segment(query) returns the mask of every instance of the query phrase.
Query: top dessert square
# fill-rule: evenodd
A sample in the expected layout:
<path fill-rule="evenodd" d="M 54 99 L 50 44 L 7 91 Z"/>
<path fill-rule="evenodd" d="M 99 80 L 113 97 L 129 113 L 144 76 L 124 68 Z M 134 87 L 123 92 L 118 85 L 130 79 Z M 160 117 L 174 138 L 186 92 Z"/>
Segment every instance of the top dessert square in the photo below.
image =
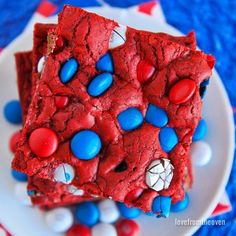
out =
<path fill-rule="evenodd" d="M 173 202 L 182 199 L 184 195 L 183 183 L 186 175 L 185 170 L 189 163 L 189 146 L 195 129 L 201 116 L 201 107 L 202 103 L 200 91 L 201 83 L 209 79 L 212 68 L 212 57 L 195 50 L 194 46 L 180 45 L 177 40 L 168 35 L 135 30 L 118 24 L 113 21 L 74 7 L 66 6 L 59 16 L 59 21 L 55 30 L 49 35 L 48 56 L 38 85 L 35 91 L 16 154 L 13 163 L 13 167 L 30 175 L 74 185 L 84 190 L 88 193 L 104 197 L 111 197 L 115 200 L 138 207 L 146 211 L 152 211 L 152 203 L 156 196 L 162 195 L 171 197 Z"/>

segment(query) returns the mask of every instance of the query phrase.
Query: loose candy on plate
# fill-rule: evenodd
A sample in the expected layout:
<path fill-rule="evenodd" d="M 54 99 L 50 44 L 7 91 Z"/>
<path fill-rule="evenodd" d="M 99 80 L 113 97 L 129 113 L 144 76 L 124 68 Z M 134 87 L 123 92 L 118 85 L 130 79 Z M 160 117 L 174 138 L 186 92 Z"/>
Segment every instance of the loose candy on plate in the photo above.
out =
<path fill-rule="evenodd" d="M 188 207 L 189 203 L 189 196 L 187 192 L 185 195 L 185 198 L 182 200 L 174 204 L 171 204 L 171 211 L 174 212 L 179 212 L 184 210 Z"/>
<path fill-rule="evenodd" d="M 90 236 L 92 235 L 91 232 L 90 228 L 84 225 L 76 224 L 75 224 L 66 232 L 66 236 Z"/>
<path fill-rule="evenodd" d="M 14 179 L 20 182 L 27 182 L 28 178 L 29 177 L 25 174 L 12 169 L 11 172 L 12 175 Z"/>
<path fill-rule="evenodd" d="M 97 156 L 97 155 L 100 151 L 102 145 L 101 142 L 100 138 L 94 131 L 88 130 L 82 130 L 75 134 L 71 141 L 71 142 L 70 146 L 73 154 L 79 159 L 84 160 L 88 160 L 92 159 Z"/>
<path fill-rule="evenodd" d="M 15 134 L 14 132 L 10 138 L 9 143 L 9 148 L 11 152 L 15 153 L 18 141 L 19 141 L 20 137 L 20 131 L 16 131 Z"/>
<path fill-rule="evenodd" d="M 100 214 L 99 210 L 97 206 L 94 202 L 86 202 L 79 204 L 76 208 L 75 215 L 78 222 L 84 225 L 86 225 L 90 227 L 94 225 L 98 222 Z"/>
<path fill-rule="evenodd" d="M 207 143 L 203 141 L 199 141 L 191 144 L 190 153 L 193 165 L 198 166 L 203 166 L 207 164 L 208 164 L 212 157 L 212 152 L 211 148 L 208 143 Z"/>
<path fill-rule="evenodd" d="M 157 216 L 158 217 L 163 217 L 167 218 L 169 216 L 171 205 L 171 197 L 163 196 L 157 196 L 154 200 L 152 204 L 152 208 L 153 214 L 154 212 Z"/>
<path fill-rule="evenodd" d="M 130 131 L 135 129 L 139 127 L 143 122 L 143 118 L 142 114 L 138 109 L 134 107 L 131 107 L 119 113 L 117 117 L 119 123 L 121 128 L 125 131 Z"/>
<path fill-rule="evenodd" d="M 70 165 L 66 163 L 63 163 L 61 164 L 55 169 L 54 174 L 54 180 L 58 182 L 60 182 L 66 184 L 70 184 L 74 178 L 75 174 L 74 172 L 74 168 Z"/>
<path fill-rule="evenodd" d="M 14 188 L 14 192 L 16 196 L 20 203 L 27 206 L 31 206 L 32 204 L 30 198 L 27 193 L 27 183 L 25 182 L 19 182 L 15 184 Z"/>
<path fill-rule="evenodd" d="M 100 218 L 99 218 L 101 222 L 106 223 L 113 223 L 118 220 L 119 216 L 120 216 L 119 211 L 115 202 L 109 199 L 105 199 L 107 200 L 103 200 L 98 203 L 98 208 L 100 212 Z"/>
<path fill-rule="evenodd" d="M 203 119 L 202 118 L 199 122 L 197 127 L 194 133 L 193 137 L 193 141 L 197 141 L 201 140 L 205 137 L 207 130 L 207 125 L 205 120 Z"/>
<path fill-rule="evenodd" d="M 117 236 L 117 232 L 115 227 L 112 224 L 100 223 L 98 224 L 94 226 L 93 225 L 92 232 L 92 236 Z"/>
<path fill-rule="evenodd" d="M 29 146 L 33 153 L 40 157 L 45 158 L 50 156 L 57 150 L 58 144 L 58 139 L 56 133 L 52 130 L 48 128 L 43 128 L 45 127 L 41 128 L 38 128 L 33 131 L 30 135 L 29 140 Z"/>
<path fill-rule="evenodd" d="M 118 236 L 138 236 L 140 232 L 140 228 L 138 224 L 134 221 L 129 219 L 124 219 L 120 220 L 116 225 L 116 229 L 117 229 Z"/>
<path fill-rule="evenodd" d="M 113 78 L 111 74 L 107 72 L 105 72 L 103 73 L 98 75 L 92 79 L 88 86 L 88 88 L 87 90 L 89 95 L 95 97 L 97 97 L 101 95 L 109 89 L 112 84 L 113 80 Z"/>
<path fill-rule="evenodd" d="M 78 69 L 79 65 L 76 59 L 72 58 L 71 58 L 62 65 L 60 73 L 60 79 L 62 83 L 68 83 L 74 76 Z"/>
<path fill-rule="evenodd" d="M 165 127 L 160 129 L 159 138 L 160 144 L 163 150 L 168 153 L 176 146 L 178 142 L 178 138 L 176 133 L 174 129 L 169 127 Z"/>
<path fill-rule="evenodd" d="M 117 203 L 118 207 L 120 211 L 120 214 L 124 217 L 128 219 L 132 219 L 136 218 L 141 214 L 141 210 L 140 210 L 136 208 L 131 208 L 127 207 L 124 203 Z"/>
<path fill-rule="evenodd" d="M 4 116 L 7 121 L 12 124 L 21 124 L 22 122 L 22 113 L 20 104 L 18 100 L 12 100 L 8 102 L 7 102 L 4 107 L 3 114 L 4 112 Z"/>
<path fill-rule="evenodd" d="M 72 225 L 73 223 L 73 215 L 70 209 L 68 208 L 61 207 L 59 208 L 53 209 L 45 213 L 45 220 L 49 228 L 53 230 L 55 232 L 59 233 L 67 231 Z"/>

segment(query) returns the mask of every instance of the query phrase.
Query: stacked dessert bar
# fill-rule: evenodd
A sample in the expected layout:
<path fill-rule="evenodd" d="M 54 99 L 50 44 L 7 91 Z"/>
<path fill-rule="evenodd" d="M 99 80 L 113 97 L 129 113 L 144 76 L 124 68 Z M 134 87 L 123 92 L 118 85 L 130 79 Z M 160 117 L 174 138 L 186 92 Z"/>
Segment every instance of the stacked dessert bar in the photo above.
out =
<path fill-rule="evenodd" d="M 57 25 L 35 25 L 33 52 L 16 54 L 19 93 L 24 116 L 24 124 L 12 167 L 29 175 L 29 192 L 34 204 L 50 207 L 73 203 L 93 198 L 110 198 L 116 201 L 125 203 L 128 207 L 137 207 L 146 212 L 152 211 L 158 215 L 168 216 L 161 211 L 161 198 L 170 205 L 183 199 L 186 191 L 192 186 L 192 172 L 189 151 L 195 129 L 201 117 L 202 97 L 205 88 L 204 84 L 209 80 L 214 64 L 214 58 L 197 50 L 194 34 L 190 34 L 185 37 L 175 37 L 162 33 L 154 33 L 137 30 L 121 25 L 113 21 L 71 6 L 65 6 L 59 16 Z"/>

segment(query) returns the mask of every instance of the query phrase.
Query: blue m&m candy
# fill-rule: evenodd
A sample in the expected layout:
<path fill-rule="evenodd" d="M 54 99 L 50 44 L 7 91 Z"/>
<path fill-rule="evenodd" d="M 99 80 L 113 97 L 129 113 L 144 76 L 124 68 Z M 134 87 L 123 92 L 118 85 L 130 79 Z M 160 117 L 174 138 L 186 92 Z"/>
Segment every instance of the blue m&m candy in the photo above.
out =
<path fill-rule="evenodd" d="M 94 225 L 98 222 L 100 214 L 99 210 L 95 203 L 88 201 L 90 202 L 86 202 L 79 204 L 76 208 L 75 215 L 77 220 L 78 220 L 80 224 L 86 225 L 90 227 Z"/>
<path fill-rule="evenodd" d="M 147 109 L 146 116 L 145 118 L 147 122 L 157 127 L 161 127 L 165 126 L 168 122 L 168 117 L 166 111 L 161 108 L 153 104 L 149 104 Z"/>
<path fill-rule="evenodd" d="M 95 97 L 102 95 L 112 84 L 113 80 L 113 78 L 111 74 L 106 72 L 98 75 L 94 78 L 92 80 L 89 84 L 87 90 L 89 95 Z"/>
<path fill-rule="evenodd" d="M 179 212 L 184 210 L 188 207 L 189 203 L 189 196 L 186 192 L 185 197 L 183 200 L 171 205 L 171 211 L 174 212 Z"/>
<path fill-rule="evenodd" d="M 164 151 L 168 153 L 169 152 L 175 147 L 178 142 L 178 138 L 176 133 L 174 129 L 169 127 L 163 127 L 165 128 L 161 128 L 159 135 L 159 139 L 161 146 Z"/>
<path fill-rule="evenodd" d="M 95 157 L 100 151 L 102 145 L 101 142 L 100 138 L 94 131 L 88 130 L 82 130 L 84 131 L 79 131 L 79 132 L 75 134 L 71 141 L 71 145 L 70 143 L 72 153 L 79 159 L 84 160 L 89 160 Z"/>
<path fill-rule="evenodd" d="M 12 175 L 14 179 L 20 182 L 26 182 L 28 179 L 27 175 L 25 174 L 12 169 L 11 172 Z"/>
<path fill-rule="evenodd" d="M 157 214 L 157 217 L 165 217 L 165 218 L 169 216 L 171 205 L 171 197 L 165 196 L 159 196 L 155 198 L 152 204 L 152 209 L 153 213 Z"/>
<path fill-rule="evenodd" d="M 72 58 L 70 59 L 66 62 L 63 65 L 60 72 L 60 79 L 62 83 L 66 83 L 70 81 L 73 77 L 77 71 L 79 66 L 78 61 L 77 63 L 76 59 Z"/>
<path fill-rule="evenodd" d="M 193 141 L 198 141 L 202 139 L 203 139 L 206 134 L 207 130 L 207 126 L 206 121 L 202 119 L 203 120 L 200 120 L 193 136 Z"/>
<path fill-rule="evenodd" d="M 136 208 L 131 208 L 127 207 L 124 203 L 117 203 L 120 213 L 122 216 L 128 219 L 132 219 L 136 218 L 141 214 L 141 210 L 140 210 Z"/>
<path fill-rule="evenodd" d="M 113 68 L 113 62 L 111 54 L 109 52 L 105 54 L 101 57 L 100 58 L 97 62 L 96 65 L 96 69 L 99 70 L 108 72 L 113 73 L 114 69 Z"/>
<path fill-rule="evenodd" d="M 143 118 L 142 114 L 137 108 L 133 107 L 131 107 L 119 113 L 119 114 L 117 117 L 118 121 L 120 125 L 123 130 L 128 131 L 138 128 L 143 122 Z"/>
<path fill-rule="evenodd" d="M 4 107 L 4 114 L 5 118 L 9 123 L 16 124 L 21 124 L 22 122 L 22 113 L 20 104 L 18 100 L 12 100 L 8 102 L 7 102 Z"/>
<path fill-rule="evenodd" d="M 205 80 L 202 82 L 201 82 L 200 86 L 199 91 L 201 98 L 205 98 L 204 97 L 206 93 L 207 86 L 209 85 L 210 80 L 208 79 L 206 80 Z"/>

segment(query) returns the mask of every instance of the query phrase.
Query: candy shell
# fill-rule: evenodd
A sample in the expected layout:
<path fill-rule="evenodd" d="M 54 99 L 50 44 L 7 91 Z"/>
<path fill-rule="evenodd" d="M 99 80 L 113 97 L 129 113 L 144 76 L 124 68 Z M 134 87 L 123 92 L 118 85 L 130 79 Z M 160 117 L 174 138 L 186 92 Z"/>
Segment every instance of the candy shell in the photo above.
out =
<path fill-rule="evenodd" d="M 99 70 L 108 72 L 113 73 L 114 69 L 113 68 L 113 62 L 111 54 L 108 52 L 101 57 L 99 59 L 96 64 L 96 69 Z"/>
<path fill-rule="evenodd" d="M 11 152 L 15 153 L 17 146 L 17 144 L 19 140 L 21 135 L 20 131 L 15 131 L 17 132 L 13 133 L 9 141 L 9 148 Z"/>
<path fill-rule="evenodd" d="M 125 196 L 125 200 L 123 201 L 127 202 L 131 202 L 137 199 L 142 194 L 143 190 L 142 188 L 137 188 L 131 191 Z"/>
<path fill-rule="evenodd" d="M 45 221 L 49 228 L 53 230 L 53 232 L 60 233 L 67 231 L 72 225 L 73 223 L 73 215 L 70 209 L 68 208 L 61 207 L 59 208 L 53 209 L 45 213 Z"/>
<path fill-rule="evenodd" d="M 56 96 L 55 99 L 55 103 L 56 107 L 61 109 L 66 107 L 68 103 L 69 100 L 67 96 Z"/>
<path fill-rule="evenodd" d="M 101 95 L 106 91 L 107 91 L 112 84 L 113 80 L 113 78 L 111 74 L 106 72 L 101 74 L 100 74 L 93 78 L 91 82 L 89 83 L 87 91 L 90 96 L 97 97 Z"/>
<path fill-rule="evenodd" d="M 62 83 L 68 83 L 74 76 L 78 69 L 79 65 L 77 61 L 75 60 L 77 59 L 72 58 L 70 59 L 62 65 L 62 67 L 60 73 L 60 79 Z"/>
<path fill-rule="evenodd" d="M 99 218 L 100 215 L 99 210 L 95 203 L 91 202 L 85 202 L 80 204 L 76 207 L 76 209 L 75 214 L 76 218 L 81 224 L 86 225 L 90 227 L 94 225 L 98 222 Z"/>
<path fill-rule="evenodd" d="M 29 177 L 25 174 L 12 169 L 11 172 L 12 175 L 14 179 L 20 182 L 27 182 L 28 178 Z"/>
<path fill-rule="evenodd" d="M 84 225 L 76 224 L 75 224 L 66 232 L 66 236 L 91 236 L 91 232 L 90 228 Z"/>
<path fill-rule="evenodd" d="M 143 122 L 143 118 L 142 114 L 137 108 L 133 107 L 131 107 L 119 113 L 119 114 L 117 117 L 119 123 L 121 127 L 124 131 L 130 131 L 135 129 L 139 127 Z"/>
<path fill-rule="evenodd" d="M 174 85 L 172 87 L 170 90 L 169 95 L 169 99 L 172 103 L 177 104 L 181 104 L 187 101 L 191 98 L 194 93 L 196 89 L 196 85 L 194 81 L 190 79 L 183 79 L 179 81 Z"/>
<path fill-rule="evenodd" d="M 57 136 L 54 131 L 48 128 L 37 128 L 30 134 L 29 143 L 30 148 L 33 153 L 40 157 L 41 157 L 45 158 L 50 156 L 57 150 L 58 144 L 58 140 Z"/>
<path fill-rule="evenodd" d="M 158 128 L 165 126 L 168 122 L 168 116 L 165 110 L 153 104 L 149 104 L 147 110 L 145 120 L 149 123 L 155 126 L 156 127 L 160 127 Z"/>
<path fill-rule="evenodd" d="M 45 62 L 45 56 L 43 56 L 39 59 L 37 67 L 37 72 L 40 73 L 42 72 Z"/>
<path fill-rule="evenodd" d="M 197 141 L 201 140 L 205 137 L 207 130 L 207 125 L 205 120 L 203 119 L 201 120 L 200 120 L 193 136 L 193 141 Z"/>
<path fill-rule="evenodd" d="M 185 196 L 186 197 L 182 200 L 176 203 L 171 205 L 171 211 L 174 212 L 179 212 L 184 210 L 188 207 L 189 203 L 189 196 L 186 192 Z"/>
<path fill-rule="evenodd" d="M 116 205 L 113 200 L 105 199 L 107 200 L 100 201 L 98 204 L 98 208 L 100 212 L 100 221 L 104 223 L 112 223 L 116 221 L 119 217 L 119 211 Z"/>
<path fill-rule="evenodd" d="M 153 213 L 157 214 L 157 217 L 165 217 L 165 218 L 169 216 L 171 204 L 171 197 L 163 196 L 157 196 L 154 200 L 152 204 L 152 209 Z"/>
<path fill-rule="evenodd" d="M 101 143 L 100 137 L 94 132 L 90 130 L 82 130 L 84 131 L 79 131 L 79 132 L 75 134 L 71 141 L 70 147 L 73 154 L 75 156 L 79 159 L 84 160 L 88 160 L 92 159 L 97 156 L 98 153 L 100 152 L 102 144 Z"/>
<path fill-rule="evenodd" d="M 159 139 L 161 146 L 164 151 L 168 153 L 176 146 L 178 142 L 178 138 L 176 133 L 174 129 L 169 127 L 163 127 L 165 128 L 161 128 L 159 135 Z"/>
<path fill-rule="evenodd" d="M 116 47 L 120 46 L 124 44 L 126 40 L 126 33 L 127 27 L 123 25 L 119 25 L 119 26 L 114 28 L 111 34 L 111 36 L 109 42 L 109 49 L 112 49 Z"/>
<path fill-rule="evenodd" d="M 212 152 L 211 148 L 208 143 L 201 141 L 196 142 L 192 143 L 190 151 L 190 153 L 193 165 L 198 166 L 203 166 L 209 163 L 212 157 Z"/>
<path fill-rule="evenodd" d="M 10 123 L 13 124 L 21 124 L 22 122 L 22 113 L 20 104 L 18 100 L 12 100 L 8 102 L 7 102 L 4 107 L 4 111 L 3 111 L 5 119 Z"/>
<path fill-rule="evenodd" d="M 96 225 L 92 228 L 92 236 L 117 236 L 116 228 L 112 225 L 110 224 L 100 223 Z"/>
<path fill-rule="evenodd" d="M 140 83 L 144 83 L 145 82 L 149 79 L 151 78 L 155 71 L 155 67 L 151 64 L 144 60 L 140 60 L 140 61 L 137 66 L 137 79 L 138 79 Z"/>
<path fill-rule="evenodd" d="M 32 205 L 31 200 L 27 193 L 27 187 L 28 183 L 26 182 L 19 182 L 15 184 L 14 188 L 14 192 L 16 196 L 16 197 L 22 205 L 29 206 L 31 206 Z"/>
<path fill-rule="evenodd" d="M 62 163 L 64 164 L 60 164 L 55 170 L 54 175 L 54 180 L 58 182 L 60 182 L 66 184 L 70 184 L 74 178 L 75 174 L 74 172 L 74 168 L 70 165 L 66 163 Z"/>
<path fill-rule="evenodd" d="M 141 210 L 140 210 L 136 208 L 131 208 L 127 207 L 124 203 L 117 203 L 118 207 L 120 211 L 120 213 L 124 218 L 131 219 L 137 218 L 141 213 Z"/>
<path fill-rule="evenodd" d="M 138 236 L 140 232 L 140 228 L 138 224 L 134 221 L 129 219 L 123 219 L 119 221 L 116 226 L 117 231 L 118 235 L 119 236 Z"/>

